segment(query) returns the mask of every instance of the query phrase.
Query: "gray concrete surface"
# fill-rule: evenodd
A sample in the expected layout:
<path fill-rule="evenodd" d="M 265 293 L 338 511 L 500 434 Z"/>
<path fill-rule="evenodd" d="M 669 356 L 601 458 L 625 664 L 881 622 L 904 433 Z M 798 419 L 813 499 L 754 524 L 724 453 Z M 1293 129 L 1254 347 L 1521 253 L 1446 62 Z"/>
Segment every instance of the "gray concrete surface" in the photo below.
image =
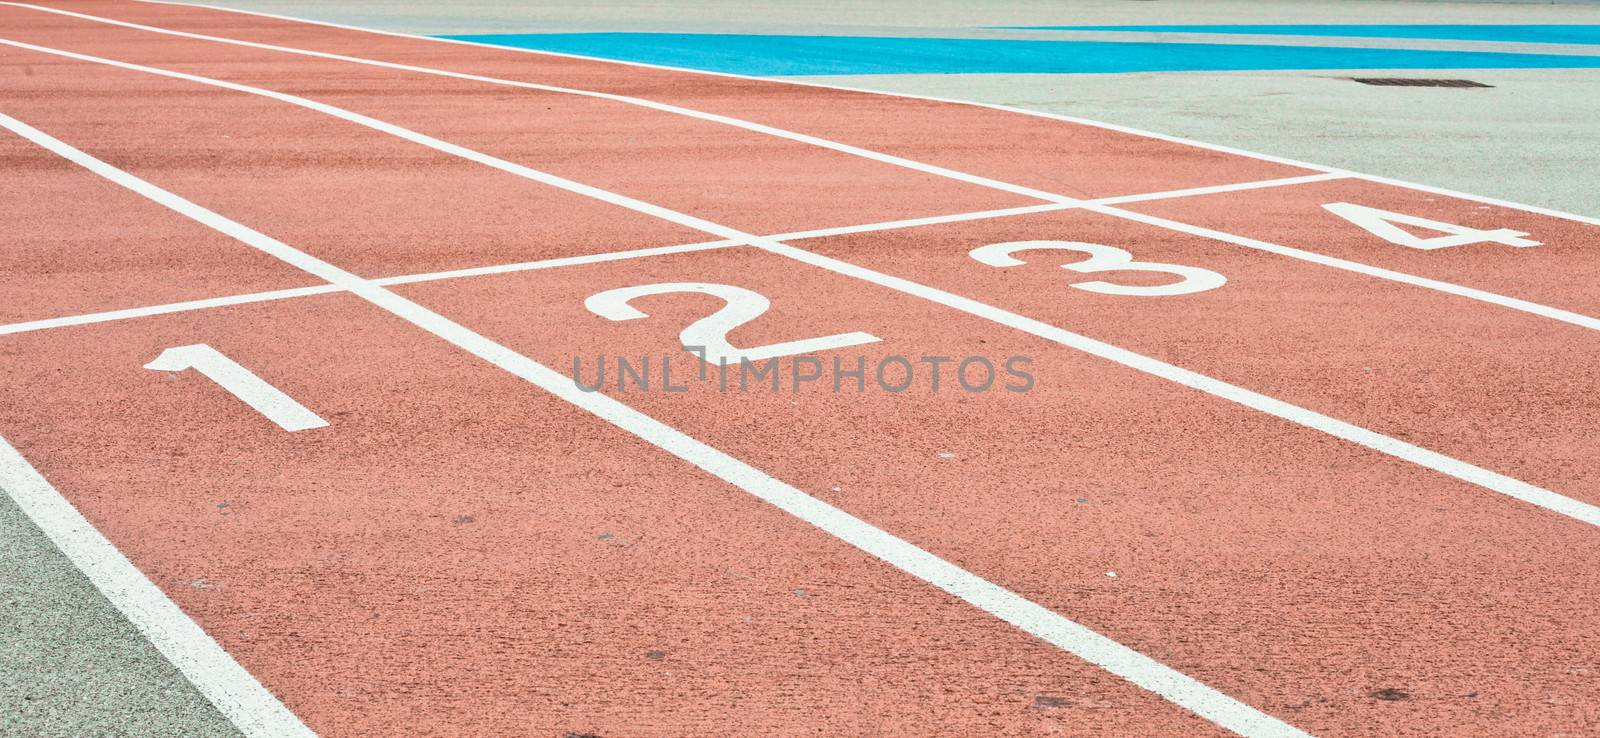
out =
<path fill-rule="evenodd" d="M 1329 71 L 1102 75 L 930 75 L 829 77 L 816 80 L 858 87 L 991 102 L 1079 116 L 1593 215 L 1600 209 L 1600 71 L 1451 71 L 1438 76 L 1464 77 L 1495 85 L 1492 90 L 1363 87 Z M 1367 22 L 1412 23 L 1600 23 L 1600 6 L 1592 2 L 1547 3 L 1329 2 L 1221 0 L 1210 2 L 895 0 L 870 3 L 719 0 L 665 3 L 641 0 L 595 4 L 486 0 L 425 4 L 409 0 L 210 0 L 224 5 L 415 33 L 579 31 L 824 32 L 970 33 L 974 27 L 1002 25 Z M 0 736 L 204 736 L 232 734 L 229 726 L 133 629 L 6 497 L 0 495 Z"/>
<path fill-rule="evenodd" d="M 855 87 L 995 103 L 1098 120 L 1254 151 L 1600 217 L 1600 70 L 1450 70 L 1434 74 L 1416 71 L 1355 70 L 1304 72 L 1165 73 L 1105 75 L 912 75 L 817 77 L 804 79 Z M 1484 82 L 1494 88 L 1373 87 L 1352 82 L 1350 76 L 1444 77 Z"/>
<path fill-rule="evenodd" d="M 44 738 L 58 736 L 232 736 L 238 733 L 111 605 L 22 512 L 8 496 L 0 495 L 0 735 Z"/>

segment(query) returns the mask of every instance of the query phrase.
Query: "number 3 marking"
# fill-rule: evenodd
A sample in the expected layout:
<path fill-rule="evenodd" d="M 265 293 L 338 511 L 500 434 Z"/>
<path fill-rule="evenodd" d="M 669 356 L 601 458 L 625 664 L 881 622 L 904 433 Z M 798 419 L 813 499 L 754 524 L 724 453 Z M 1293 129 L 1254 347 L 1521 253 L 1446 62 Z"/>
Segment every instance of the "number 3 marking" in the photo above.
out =
<path fill-rule="evenodd" d="M 770 301 L 758 292 L 725 284 L 724 283 L 660 283 L 612 289 L 592 295 L 585 302 L 585 307 L 596 315 L 615 321 L 638 319 L 648 316 L 628 303 L 635 298 L 670 293 L 695 293 L 715 295 L 727 303 L 715 313 L 692 323 L 679 334 L 684 347 L 701 346 L 705 347 L 704 362 L 736 364 L 743 360 L 756 361 L 775 357 L 823 351 L 880 341 L 877 337 L 861 331 L 779 343 L 743 349 L 732 346 L 726 338 L 727 333 L 765 313 L 770 308 Z"/>
<path fill-rule="evenodd" d="M 1180 281 L 1171 284 L 1152 286 L 1129 286 L 1100 281 L 1074 283 L 1069 286 L 1082 290 L 1104 294 L 1128 296 L 1167 296 L 1197 293 L 1217 288 L 1226 283 L 1226 278 L 1219 273 L 1196 267 L 1150 262 L 1134 261 L 1130 252 L 1117 248 L 1093 243 L 1058 241 L 1020 241 L 993 244 L 973 249 L 968 255 L 981 263 L 996 267 L 1011 267 L 1026 263 L 1012 256 L 1018 252 L 1032 250 L 1066 250 L 1090 254 L 1090 259 L 1062 265 L 1064 269 L 1084 273 L 1115 271 L 1143 271 L 1165 273 L 1183 277 Z"/>

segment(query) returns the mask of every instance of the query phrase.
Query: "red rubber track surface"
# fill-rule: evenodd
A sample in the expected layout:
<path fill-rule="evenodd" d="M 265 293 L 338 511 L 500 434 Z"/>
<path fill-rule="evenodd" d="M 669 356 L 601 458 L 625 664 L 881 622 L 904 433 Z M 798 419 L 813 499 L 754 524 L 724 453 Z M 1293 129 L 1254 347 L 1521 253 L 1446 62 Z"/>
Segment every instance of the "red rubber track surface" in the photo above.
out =
<path fill-rule="evenodd" d="M 0 274 L 4 275 L 5 300 L 0 300 L 0 320 L 7 324 L 81 313 L 313 284 L 319 281 L 193 221 L 156 214 L 138 214 L 149 202 L 9 133 L 0 139 L 0 200 L 4 200 L 5 247 L 0 250 Z"/>
<path fill-rule="evenodd" d="M 14 391 L 0 406 L 0 431 L 145 574 L 311 728 L 328 735 L 447 734 L 1207 735 L 1221 729 L 844 544 L 637 438 L 345 293 L 0 335 L 0 372 Z M 678 332 L 721 304 L 702 294 L 637 298 L 648 319 L 613 323 L 584 308 L 591 294 L 659 282 L 723 283 L 761 293 L 772 307 L 727 336 L 738 347 L 865 330 L 881 341 L 815 355 L 874 365 L 885 356 L 1031 357 L 1032 392 L 963 392 L 947 367 L 938 393 L 922 379 L 904 394 L 811 386 L 742 392 L 691 379 L 685 392 L 604 390 L 655 419 L 1314 735 L 1553 735 L 1594 729 L 1600 697 L 1600 560 L 1595 527 L 1289 421 L 910 295 L 746 246 L 401 286 L 398 292 L 562 373 L 602 355 L 694 368 Z M 1600 502 L 1595 332 L 1567 322 L 1081 209 L 795 240 L 797 247 L 955 293 L 1152 357 L 1591 503 Z M 0 46 L 2 111 L 138 177 L 368 278 L 716 240 L 688 227 L 573 194 L 277 100 Z M 298 94 L 570 179 L 758 234 L 1035 205 L 1038 200 L 737 128 L 627 105 L 179 38 L 0 6 L 0 38 Z M 126 2 L 74 2 L 54 6 L 172 29 L 673 102 L 1072 197 L 1106 197 L 1292 177 L 1313 171 L 1105 129 L 982 108 L 400 38 L 202 9 Z M 1127 209 L 1591 315 L 1600 311 L 1594 225 L 1354 179 L 1136 202 Z M 9 135 L 0 137 L 6 323 L 317 284 L 313 278 Z M 1227 276 L 1218 289 L 1163 298 L 1094 294 L 1073 283 L 1167 284 L 1172 278 L 1125 271 L 1082 275 L 1058 267 L 1081 256 L 1033 251 L 1024 266 L 986 267 L 968 253 L 987 244 L 1038 239 L 1111 244 L 1141 261 L 1198 267 Z M 328 420 L 330 427 L 288 434 L 202 377 L 141 368 L 165 348 L 208 343 Z M 1543 245 L 1517 249 L 1487 243 L 1425 252 L 1394 245 L 1322 209 L 1344 201 L 1470 226 L 1521 230 Z"/>
<path fill-rule="evenodd" d="M 1088 724 L 1117 733 L 1208 732 L 1207 723 L 887 567 L 635 439 L 348 296 L 326 296 L 18 336 L 7 342 L 3 372 L 28 394 L 0 410 L 9 437 L 147 574 L 313 728 L 328 735 L 451 734 L 966 733 L 1046 733 L 1063 725 Z M 192 373 L 173 375 L 139 368 L 165 346 L 206 339 L 324 416 L 339 432 L 286 434 Z M 1040 695 L 1063 700 L 1048 709 L 1030 708 Z"/>

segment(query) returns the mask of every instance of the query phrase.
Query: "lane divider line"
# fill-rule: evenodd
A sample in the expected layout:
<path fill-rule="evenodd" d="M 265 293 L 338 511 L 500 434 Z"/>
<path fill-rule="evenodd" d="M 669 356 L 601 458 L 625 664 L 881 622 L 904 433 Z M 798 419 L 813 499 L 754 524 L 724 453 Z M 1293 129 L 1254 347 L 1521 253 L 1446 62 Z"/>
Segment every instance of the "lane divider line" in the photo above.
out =
<path fill-rule="evenodd" d="M 0 39 L 0 44 L 23 46 L 57 54 L 261 96 L 319 112 L 504 172 L 758 248 L 922 298 L 1159 377 L 1435 471 L 1592 525 L 1600 526 L 1600 507 L 1462 461 L 1226 382 L 971 299 L 803 250 L 797 247 L 624 195 L 532 168 L 339 107 L 289 94 L 220 80 L 51 49 Z"/>
<path fill-rule="evenodd" d="M 182 0 L 134 0 L 141 3 L 203 9 L 371 34 L 439 43 L 455 44 L 499 51 L 575 59 L 606 64 L 644 68 L 691 74 L 909 99 L 994 110 L 1086 126 L 1268 162 L 1442 195 L 1600 226 L 1600 218 L 1462 192 L 1334 167 L 1102 121 L 999 104 L 900 92 L 893 92 L 779 77 L 764 77 L 615 59 L 570 53 L 511 47 L 459 39 L 443 38 L 363 27 L 258 11 L 239 9 Z"/>
<path fill-rule="evenodd" d="M 553 258 L 539 260 L 373 279 L 375 283 L 386 286 L 582 265 L 647 257 L 704 251 L 745 245 L 737 240 L 723 239 L 708 242 Z M 812 238 L 889 230 L 937 224 L 1009 217 L 1068 209 L 1075 206 L 1040 205 L 904 219 L 852 226 L 834 227 L 795 232 L 773 236 L 782 239 Z"/>
<path fill-rule="evenodd" d="M 241 294 L 43 319 L 0 325 L 0 336 L 198 310 L 343 292 L 337 286 L 324 284 L 304 287 Z M 744 245 L 738 241 L 722 240 L 634 249 L 395 276 L 372 279 L 376 284 L 388 286 L 573 266 L 655 256 L 703 251 Z M 1045 205 L 969 212 L 795 232 L 771 236 L 780 239 L 803 239 L 887 230 L 927 225 L 1007 217 L 1069 209 L 1073 206 Z"/>
<path fill-rule="evenodd" d="M 989 178 L 750 121 L 646 99 L 596 91 L 519 81 L 274 45 L 173 30 L 24 3 L 0 2 L 0 6 L 9 6 L 66 16 L 153 33 L 218 43 L 266 50 L 469 81 L 599 99 L 716 123 L 834 151 L 940 177 L 1047 202 L 1078 202 L 1074 199 L 1032 188 Z"/>
<path fill-rule="evenodd" d="M 601 99 L 729 126 L 953 180 L 1054 203 L 1082 205 L 1084 200 L 975 175 L 813 136 L 740 119 L 636 97 L 492 77 L 175 30 L 24 3 L 0 2 L 0 6 L 9 6 L 45 12 L 152 33 L 463 80 Z M 1132 212 L 1111 208 L 1098 208 L 1094 211 L 1116 218 L 1129 219 L 1332 268 L 1479 301 L 1599 331 L 1600 319 L 1495 293 L 1413 275 L 1306 250 L 1227 234 L 1226 239 L 1210 235 L 1222 232 L 1165 219 L 1148 219 Z M 1317 174 L 1287 178 L 1302 183 L 1353 176 L 1347 172 L 1319 167 L 1308 167 L 1323 170 Z M 1196 195 L 1251 189 L 1247 186 L 1232 188 L 1220 186 L 1193 188 Z M 1144 196 L 1123 196 L 1120 202 L 1140 202 Z M 166 70 L 143 68 L 156 74 Z"/>
<path fill-rule="evenodd" d="M 306 738 L 316 736 L 305 725 L 154 584 L 106 538 L 4 438 L 0 436 L 0 491 L 4 491 L 110 602 L 190 683 L 245 735 L 254 738 Z"/>
<path fill-rule="evenodd" d="M 575 405 L 859 549 L 1006 622 L 1235 733 L 1252 738 L 1299 738 L 1309 735 L 1160 662 L 943 559 L 777 479 L 607 395 L 583 391 L 570 378 L 383 287 L 279 241 L 104 162 L 10 116 L 0 113 L 0 125 L 84 168 L 154 202 L 343 289 L 465 351 Z M 758 238 L 740 234 L 740 241 L 755 242 Z"/>
<path fill-rule="evenodd" d="M 16 323 L 0 326 L 0 335 L 8 335 L 63 327 L 76 326 L 235 305 L 325 294 L 341 291 L 333 285 L 314 286 L 261 292 L 99 312 Z"/>
<path fill-rule="evenodd" d="M 1126 195 L 1084 200 L 1080 206 L 1087 208 L 1093 205 L 1116 205 L 1129 203 L 1234 192 L 1240 191 L 1314 183 L 1349 178 L 1341 173 L 1318 173 L 1315 174 L 1212 186 L 1202 186 L 1170 191 Z"/>
<path fill-rule="evenodd" d="M 27 321 L 0 325 L 0 335 L 6 335 L 244 304 L 326 294 L 344 291 L 332 285 L 313 286 L 233 295 Z M 723 240 L 653 247 L 394 276 L 373 279 L 376 283 L 387 286 L 555 268 L 715 249 L 744 245 L 736 241 Z M 1132 196 L 1142 201 L 1186 196 L 1214 188 L 1192 188 L 1088 201 L 1083 205 L 1047 204 L 904 219 L 848 226 L 831 227 L 769 235 L 772 239 L 784 241 L 809 239 L 950 223 L 1009 217 L 1074 209 L 1093 203 L 1125 202 Z M 1251 189 L 1298 184 L 1305 178 L 1285 178 L 1217 186 Z M 1315 175 L 1319 177 L 1339 178 L 1335 175 Z"/>

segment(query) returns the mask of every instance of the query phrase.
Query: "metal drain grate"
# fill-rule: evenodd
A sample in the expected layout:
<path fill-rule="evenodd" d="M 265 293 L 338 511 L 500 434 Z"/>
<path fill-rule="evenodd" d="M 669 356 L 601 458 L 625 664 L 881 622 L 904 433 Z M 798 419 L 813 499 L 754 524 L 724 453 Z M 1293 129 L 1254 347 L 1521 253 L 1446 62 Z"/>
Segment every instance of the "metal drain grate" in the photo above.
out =
<path fill-rule="evenodd" d="M 1494 86 L 1470 80 L 1458 79 L 1393 78 L 1349 78 L 1365 85 L 1384 86 L 1441 87 L 1460 88 L 1490 88 Z"/>

